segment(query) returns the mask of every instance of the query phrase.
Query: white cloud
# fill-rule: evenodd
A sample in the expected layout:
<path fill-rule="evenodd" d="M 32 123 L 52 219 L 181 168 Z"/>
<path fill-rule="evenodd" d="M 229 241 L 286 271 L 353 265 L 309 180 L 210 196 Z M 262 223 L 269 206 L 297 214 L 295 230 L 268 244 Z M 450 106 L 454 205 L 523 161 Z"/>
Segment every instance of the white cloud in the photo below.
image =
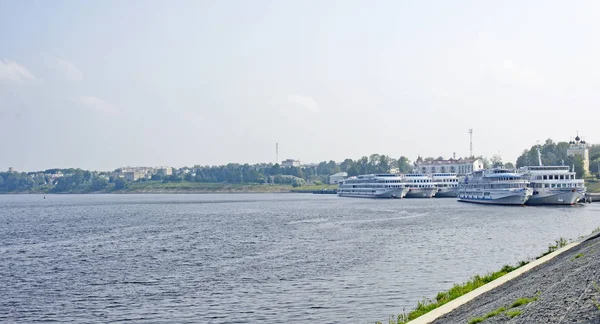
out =
<path fill-rule="evenodd" d="M 299 106 L 312 112 L 318 112 L 319 108 L 317 103 L 312 97 L 308 97 L 294 94 L 290 94 L 289 96 L 288 94 L 288 103 L 290 103 Z"/>
<path fill-rule="evenodd" d="M 56 63 L 61 72 L 66 80 L 73 81 L 81 81 L 83 78 L 83 73 L 71 62 L 67 60 L 61 59 L 56 59 Z"/>
<path fill-rule="evenodd" d="M 0 60 L 0 81 L 8 81 L 14 83 L 20 84 L 32 82 L 38 80 L 35 76 L 23 66 L 14 61 L 6 60 Z"/>
<path fill-rule="evenodd" d="M 113 115 L 120 115 L 121 111 L 111 104 L 99 98 L 92 96 L 80 96 L 73 99 L 73 101 L 77 103 L 101 112 Z"/>

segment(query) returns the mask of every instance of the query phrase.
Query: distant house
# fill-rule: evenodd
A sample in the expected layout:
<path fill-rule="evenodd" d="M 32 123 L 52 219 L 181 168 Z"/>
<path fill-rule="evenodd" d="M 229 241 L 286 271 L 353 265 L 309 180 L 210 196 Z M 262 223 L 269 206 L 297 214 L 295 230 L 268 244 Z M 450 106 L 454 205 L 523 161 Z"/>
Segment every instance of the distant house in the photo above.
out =
<path fill-rule="evenodd" d="M 129 171 L 127 172 L 123 172 L 123 177 L 125 180 L 133 182 L 134 181 L 138 181 L 139 179 L 146 178 L 146 173 L 144 172 L 133 171 Z"/>
<path fill-rule="evenodd" d="M 299 167 L 300 165 L 300 161 L 298 160 L 291 159 L 287 159 L 283 161 L 282 162 L 281 166 L 284 167 Z"/>
<path fill-rule="evenodd" d="M 169 176 L 173 174 L 173 168 L 169 167 L 159 167 L 161 168 L 157 168 L 156 173 L 159 175 L 165 176 Z"/>
<path fill-rule="evenodd" d="M 344 181 L 348 176 L 348 173 L 344 172 L 339 172 L 330 176 L 329 177 L 329 184 L 337 184 Z"/>

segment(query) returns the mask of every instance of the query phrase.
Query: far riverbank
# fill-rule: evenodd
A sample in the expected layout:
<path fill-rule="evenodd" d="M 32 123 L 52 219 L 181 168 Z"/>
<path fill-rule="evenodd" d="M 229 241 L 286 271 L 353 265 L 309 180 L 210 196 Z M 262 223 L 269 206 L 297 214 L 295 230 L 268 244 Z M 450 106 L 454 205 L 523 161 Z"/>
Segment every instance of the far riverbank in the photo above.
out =
<path fill-rule="evenodd" d="M 54 186 L 39 187 L 33 190 L 11 191 L 0 192 L 0 194 L 100 194 L 104 194 L 108 193 L 115 194 L 191 194 L 214 193 L 310 193 L 314 191 L 337 189 L 337 185 L 317 185 L 294 187 L 292 185 L 276 184 L 245 184 L 211 183 L 189 182 L 186 181 L 178 182 L 145 181 L 128 183 L 125 188 L 117 189 L 112 186 L 101 190 L 94 190 L 90 187 L 76 188 L 71 190 L 59 192 L 55 190 Z"/>

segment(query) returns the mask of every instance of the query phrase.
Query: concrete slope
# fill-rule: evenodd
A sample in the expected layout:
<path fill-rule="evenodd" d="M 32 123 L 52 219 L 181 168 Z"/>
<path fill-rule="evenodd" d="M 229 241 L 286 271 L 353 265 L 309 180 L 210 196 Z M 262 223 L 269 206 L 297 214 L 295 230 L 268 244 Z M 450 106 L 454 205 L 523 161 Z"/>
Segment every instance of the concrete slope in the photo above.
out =
<path fill-rule="evenodd" d="M 413 321 L 410 323 L 469 323 L 472 319 L 485 317 L 485 315 L 501 307 L 509 308 L 519 298 L 538 298 L 534 301 L 510 310 L 520 311 L 520 315 L 510 317 L 504 312 L 486 319 L 482 323 L 600 323 L 600 311 L 595 304 L 594 300 L 600 304 L 600 291 L 593 286 L 595 282 L 600 289 L 600 235 L 593 235 L 588 238 L 569 245 L 555 252 L 512 272 Z"/>

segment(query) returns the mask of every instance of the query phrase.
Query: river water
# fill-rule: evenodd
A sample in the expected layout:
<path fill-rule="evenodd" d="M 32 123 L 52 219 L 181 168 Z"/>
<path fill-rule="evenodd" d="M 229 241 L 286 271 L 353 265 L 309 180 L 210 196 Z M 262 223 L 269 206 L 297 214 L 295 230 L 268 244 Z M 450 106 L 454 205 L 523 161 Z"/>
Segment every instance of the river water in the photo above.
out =
<path fill-rule="evenodd" d="M 0 196 L 0 322 L 20 322 L 27 323 L 47 321 L 98 323 L 121 321 L 156 323 L 245 323 L 318 322 L 371 323 L 415 306 L 417 301 L 466 280 L 474 274 L 497 270 L 502 266 L 539 255 L 559 237 L 576 239 L 600 226 L 600 204 L 566 207 L 518 207 L 484 206 L 456 202 L 452 199 L 379 200 L 344 198 L 331 195 L 290 194 L 207 194 L 203 195 L 47 195 L 22 195 Z"/>

